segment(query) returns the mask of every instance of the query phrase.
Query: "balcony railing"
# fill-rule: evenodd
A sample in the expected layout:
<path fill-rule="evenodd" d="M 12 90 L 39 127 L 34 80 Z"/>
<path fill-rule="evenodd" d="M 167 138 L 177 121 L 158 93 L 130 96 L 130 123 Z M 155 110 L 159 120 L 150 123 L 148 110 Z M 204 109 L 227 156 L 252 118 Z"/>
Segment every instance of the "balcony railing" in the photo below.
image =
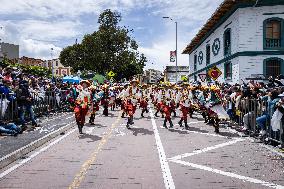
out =
<path fill-rule="evenodd" d="M 269 48 L 277 48 L 281 47 L 281 39 L 270 39 L 266 38 L 266 47 Z"/>

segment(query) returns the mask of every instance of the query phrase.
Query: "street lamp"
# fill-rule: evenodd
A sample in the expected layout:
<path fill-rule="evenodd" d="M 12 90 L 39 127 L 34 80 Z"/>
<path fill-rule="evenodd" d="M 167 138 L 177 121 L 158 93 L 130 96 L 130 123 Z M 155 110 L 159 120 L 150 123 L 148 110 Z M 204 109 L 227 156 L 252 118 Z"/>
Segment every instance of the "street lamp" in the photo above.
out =
<path fill-rule="evenodd" d="M 53 50 L 55 49 L 51 48 L 51 62 L 52 66 L 51 64 L 52 68 L 52 81 L 54 78 L 54 71 L 53 58 Z"/>
<path fill-rule="evenodd" d="M 176 30 L 176 84 L 178 81 L 178 68 L 177 61 L 178 57 L 177 48 L 177 21 L 175 21 Z M 162 17 L 165 19 L 171 19 L 169 20 L 174 21 L 171 17 Z"/>
<path fill-rule="evenodd" d="M 1 61 L 4 56 L 3 52 L 2 51 L 2 39 L 0 37 L 0 55 Z M 0 30 L 3 30 L 3 28 L 4 27 L 0 26 Z"/>

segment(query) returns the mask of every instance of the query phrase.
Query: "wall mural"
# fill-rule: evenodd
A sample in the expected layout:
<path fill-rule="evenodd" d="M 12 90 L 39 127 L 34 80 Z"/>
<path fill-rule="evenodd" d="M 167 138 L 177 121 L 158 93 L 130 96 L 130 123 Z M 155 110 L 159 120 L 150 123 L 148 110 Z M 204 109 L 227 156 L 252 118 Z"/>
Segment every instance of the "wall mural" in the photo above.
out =
<path fill-rule="evenodd" d="M 204 52 L 200 51 L 198 57 L 198 61 L 200 65 L 203 63 L 203 53 Z"/>
<path fill-rule="evenodd" d="M 221 44 L 219 38 L 216 38 L 213 43 L 212 47 L 212 51 L 214 55 L 214 56 L 218 55 L 218 54 L 220 50 L 220 46 Z"/>

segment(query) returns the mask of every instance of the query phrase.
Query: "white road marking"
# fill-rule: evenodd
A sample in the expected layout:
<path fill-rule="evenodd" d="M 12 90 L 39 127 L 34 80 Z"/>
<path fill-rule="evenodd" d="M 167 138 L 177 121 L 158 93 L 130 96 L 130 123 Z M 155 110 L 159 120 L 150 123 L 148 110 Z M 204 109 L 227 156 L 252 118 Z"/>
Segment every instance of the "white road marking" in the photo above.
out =
<path fill-rule="evenodd" d="M 175 163 L 181 164 L 187 166 L 188 166 L 199 169 L 215 173 L 225 176 L 233 178 L 240 179 L 240 180 L 249 182 L 272 188 L 279 189 L 284 189 L 284 186 L 283 186 L 268 182 L 253 178 L 244 176 L 229 172 L 227 172 L 220 170 L 212 168 L 205 166 L 192 163 L 187 162 L 180 160 L 169 160 Z"/>
<path fill-rule="evenodd" d="M 61 137 L 52 142 L 48 145 L 42 148 L 27 158 L 21 161 L 15 165 L 6 170 L 0 174 L 0 179 L 1 179 L 7 175 L 21 166 L 25 164 L 40 154 L 56 144 L 71 134 L 77 130 L 75 129 L 73 129 Z"/>
<path fill-rule="evenodd" d="M 151 108 L 149 110 L 151 118 L 153 129 L 155 137 L 158 153 L 159 155 L 160 163 L 163 175 L 165 187 L 167 189 L 175 189 L 175 187 L 171 173 L 166 156 L 161 140 L 161 139 L 159 135 L 158 129 L 155 121 L 153 112 Z"/>
<path fill-rule="evenodd" d="M 184 158 L 199 154 L 213 150 L 224 147 L 230 145 L 234 144 L 238 142 L 244 141 L 246 139 L 237 138 L 237 139 L 227 142 L 220 144 L 219 144 L 209 147 L 199 150 L 196 150 L 190 153 L 187 153 L 180 155 L 170 158 L 168 159 L 172 161 L 175 160 L 180 160 Z"/>

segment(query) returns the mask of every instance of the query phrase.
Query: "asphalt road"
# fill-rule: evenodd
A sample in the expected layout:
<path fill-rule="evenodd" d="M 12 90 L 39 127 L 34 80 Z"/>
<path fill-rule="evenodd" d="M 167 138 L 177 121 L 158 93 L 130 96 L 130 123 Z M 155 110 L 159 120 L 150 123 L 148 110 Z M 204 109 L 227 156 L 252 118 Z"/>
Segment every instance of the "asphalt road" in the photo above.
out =
<path fill-rule="evenodd" d="M 190 131 L 184 130 L 177 125 L 172 129 L 168 130 L 161 127 L 163 122 L 163 118 L 154 118 L 150 112 L 144 119 L 140 118 L 140 110 L 138 110 L 131 131 L 125 128 L 126 118 L 120 118 L 120 111 L 113 111 L 109 117 L 97 117 L 95 126 L 84 126 L 84 135 L 79 135 L 76 127 L 30 154 L 0 172 L 0 188 L 50 189 L 65 188 L 114 189 L 127 188 L 131 189 L 161 189 L 165 188 L 192 189 L 245 189 L 284 188 L 284 168 L 282 156 L 271 151 L 264 146 L 249 139 L 240 137 L 229 129 L 222 128 L 219 135 L 214 134 L 214 129 L 210 126 L 204 124 L 202 119 L 196 115 L 194 119 L 189 120 Z M 172 122 L 177 123 L 178 117 Z"/>

